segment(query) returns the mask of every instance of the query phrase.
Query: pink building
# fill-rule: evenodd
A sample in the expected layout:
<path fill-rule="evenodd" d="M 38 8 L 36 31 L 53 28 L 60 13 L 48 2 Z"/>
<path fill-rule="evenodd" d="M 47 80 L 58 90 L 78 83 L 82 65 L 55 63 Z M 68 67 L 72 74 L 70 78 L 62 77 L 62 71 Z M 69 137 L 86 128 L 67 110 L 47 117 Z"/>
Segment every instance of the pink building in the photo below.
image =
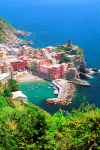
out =
<path fill-rule="evenodd" d="M 63 75 L 67 72 L 68 64 L 64 63 L 61 64 L 62 70 L 62 75 Z"/>
<path fill-rule="evenodd" d="M 61 52 L 56 54 L 56 59 L 58 60 L 62 58 L 63 54 L 66 54 L 66 52 Z"/>
<path fill-rule="evenodd" d="M 11 74 L 13 72 L 13 68 L 14 67 L 10 66 L 9 65 L 8 70 Z"/>
<path fill-rule="evenodd" d="M 67 72 L 68 65 L 64 63 L 60 64 L 53 65 L 49 62 L 46 60 L 41 60 L 41 61 L 36 63 L 37 69 L 37 71 L 41 74 L 45 76 L 48 76 L 49 78 L 54 80 L 60 78 L 58 77 L 64 76 L 65 72 Z"/>
<path fill-rule="evenodd" d="M 51 63 L 49 62 L 45 59 L 46 60 L 42 60 L 39 64 L 39 68 L 41 69 L 38 71 L 44 75 L 48 75 L 48 66 L 51 66 Z"/>
<path fill-rule="evenodd" d="M 44 75 L 47 75 L 48 77 L 48 66 L 44 65 L 41 65 L 40 68 L 40 73 Z"/>

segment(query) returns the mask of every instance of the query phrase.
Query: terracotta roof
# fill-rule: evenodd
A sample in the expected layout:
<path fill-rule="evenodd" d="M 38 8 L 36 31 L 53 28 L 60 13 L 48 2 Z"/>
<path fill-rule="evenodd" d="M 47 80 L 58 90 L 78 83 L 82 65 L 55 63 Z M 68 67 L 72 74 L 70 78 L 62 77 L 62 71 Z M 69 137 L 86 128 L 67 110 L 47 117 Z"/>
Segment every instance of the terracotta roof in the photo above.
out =
<path fill-rule="evenodd" d="M 35 57 L 41 54 L 36 53 L 38 54 L 34 54 Z"/>

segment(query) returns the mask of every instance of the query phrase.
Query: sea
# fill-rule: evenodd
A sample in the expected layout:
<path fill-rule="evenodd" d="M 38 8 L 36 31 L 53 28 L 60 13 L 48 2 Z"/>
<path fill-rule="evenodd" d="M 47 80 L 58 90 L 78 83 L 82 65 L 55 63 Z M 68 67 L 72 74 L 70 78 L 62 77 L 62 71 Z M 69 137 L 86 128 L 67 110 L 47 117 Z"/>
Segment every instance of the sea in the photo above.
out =
<path fill-rule="evenodd" d="M 33 40 L 32 48 L 39 48 L 37 47 L 43 48 L 49 46 L 55 46 L 56 43 L 63 44 L 68 43 L 68 39 L 71 38 L 72 40 L 72 44 L 80 46 L 83 50 L 87 68 L 98 68 L 100 71 L 100 0 L 80 0 L 82 1 L 76 0 L 52 0 L 54 1 L 48 0 L 49 1 L 43 0 L 36 0 L 38 1 L 30 0 L 4 0 L 0 2 L 0 16 L 7 20 L 9 22 L 17 29 L 27 31 L 31 33 L 28 37 L 24 37 L 23 39 L 28 40 Z M 93 75 L 91 71 L 90 79 L 86 80 L 92 85 L 90 87 L 80 86 L 76 86 L 76 91 L 74 92 L 74 96 L 69 105 L 65 106 L 61 106 L 47 105 L 44 99 L 51 97 L 56 97 L 53 93 L 53 89 L 48 90 L 48 81 L 38 81 L 30 83 L 21 83 L 19 89 L 23 91 L 27 89 L 27 86 L 35 84 L 33 85 L 37 86 L 39 84 L 44 85 L 43 88 L 38 88 L 36 93 L 26 91 L 26 95 L 28 96 L 29 102 L 33 103 L 48 112 L 52 115 L 56 112 L 61 108 L 70 112 L 73 108 L 78 109 L 82 101 L 84 95 L 86 96 L 86 100 L 91 104 L 95 104 L 96 106 L 100 108 L 100 73 L 94 73 Z M 42 90 L 42 95 L 40 94 Z M 37 98 L 34 97 L 37 95 Z"/>

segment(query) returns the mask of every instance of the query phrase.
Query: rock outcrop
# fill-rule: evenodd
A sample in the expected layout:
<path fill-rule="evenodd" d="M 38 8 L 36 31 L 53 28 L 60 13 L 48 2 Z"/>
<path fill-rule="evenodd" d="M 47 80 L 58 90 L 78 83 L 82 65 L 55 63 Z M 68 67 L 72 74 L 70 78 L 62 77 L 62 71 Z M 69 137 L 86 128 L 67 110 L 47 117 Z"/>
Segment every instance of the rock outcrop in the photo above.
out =
<path fill-rule="evenodd" d="M 16 32 L 14 32 L 14 36 L 15 35 L 18 37 L 24 37 L 29 35 L 31 33 L 24 31 L 20 30 L 16 30 Z"/>
<path fill-rule="evenodd" d="M 96 73 L 100 71 L 96 68 L 93 68 L 92 71 L 96 72 Z"/>
<path fill-rule="evenodd" d="M 86 65 L 85 60 L 86 59 L 82 58 L 80 63 L 79 70 L 80 72 L 85 73 L 89 73 L 90 71 L 90 70 L 86 68 Z"/>

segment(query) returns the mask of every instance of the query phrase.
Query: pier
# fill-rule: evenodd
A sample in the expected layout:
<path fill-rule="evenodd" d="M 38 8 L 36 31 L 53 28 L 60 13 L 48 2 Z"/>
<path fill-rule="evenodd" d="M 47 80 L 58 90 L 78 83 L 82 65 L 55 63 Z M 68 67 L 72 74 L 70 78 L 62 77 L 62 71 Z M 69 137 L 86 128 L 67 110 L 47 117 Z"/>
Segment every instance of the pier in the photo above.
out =
<path fill-rule="evenodd" d="M 57 79 L 59 80 L 53 80 L 52 82 L 59 90 L 58 97 L 56 98 L 52 98 L 45 100 L 48 102 L 46 103 L 51 103 L 57 105 L 57 104 L 60 105 L 66 105 L 70 103 L 71 99 L 73 96 L 73 92 L 75 89 L 72 83 L 71 85 L 67 80 L 61 79 Z"/>

